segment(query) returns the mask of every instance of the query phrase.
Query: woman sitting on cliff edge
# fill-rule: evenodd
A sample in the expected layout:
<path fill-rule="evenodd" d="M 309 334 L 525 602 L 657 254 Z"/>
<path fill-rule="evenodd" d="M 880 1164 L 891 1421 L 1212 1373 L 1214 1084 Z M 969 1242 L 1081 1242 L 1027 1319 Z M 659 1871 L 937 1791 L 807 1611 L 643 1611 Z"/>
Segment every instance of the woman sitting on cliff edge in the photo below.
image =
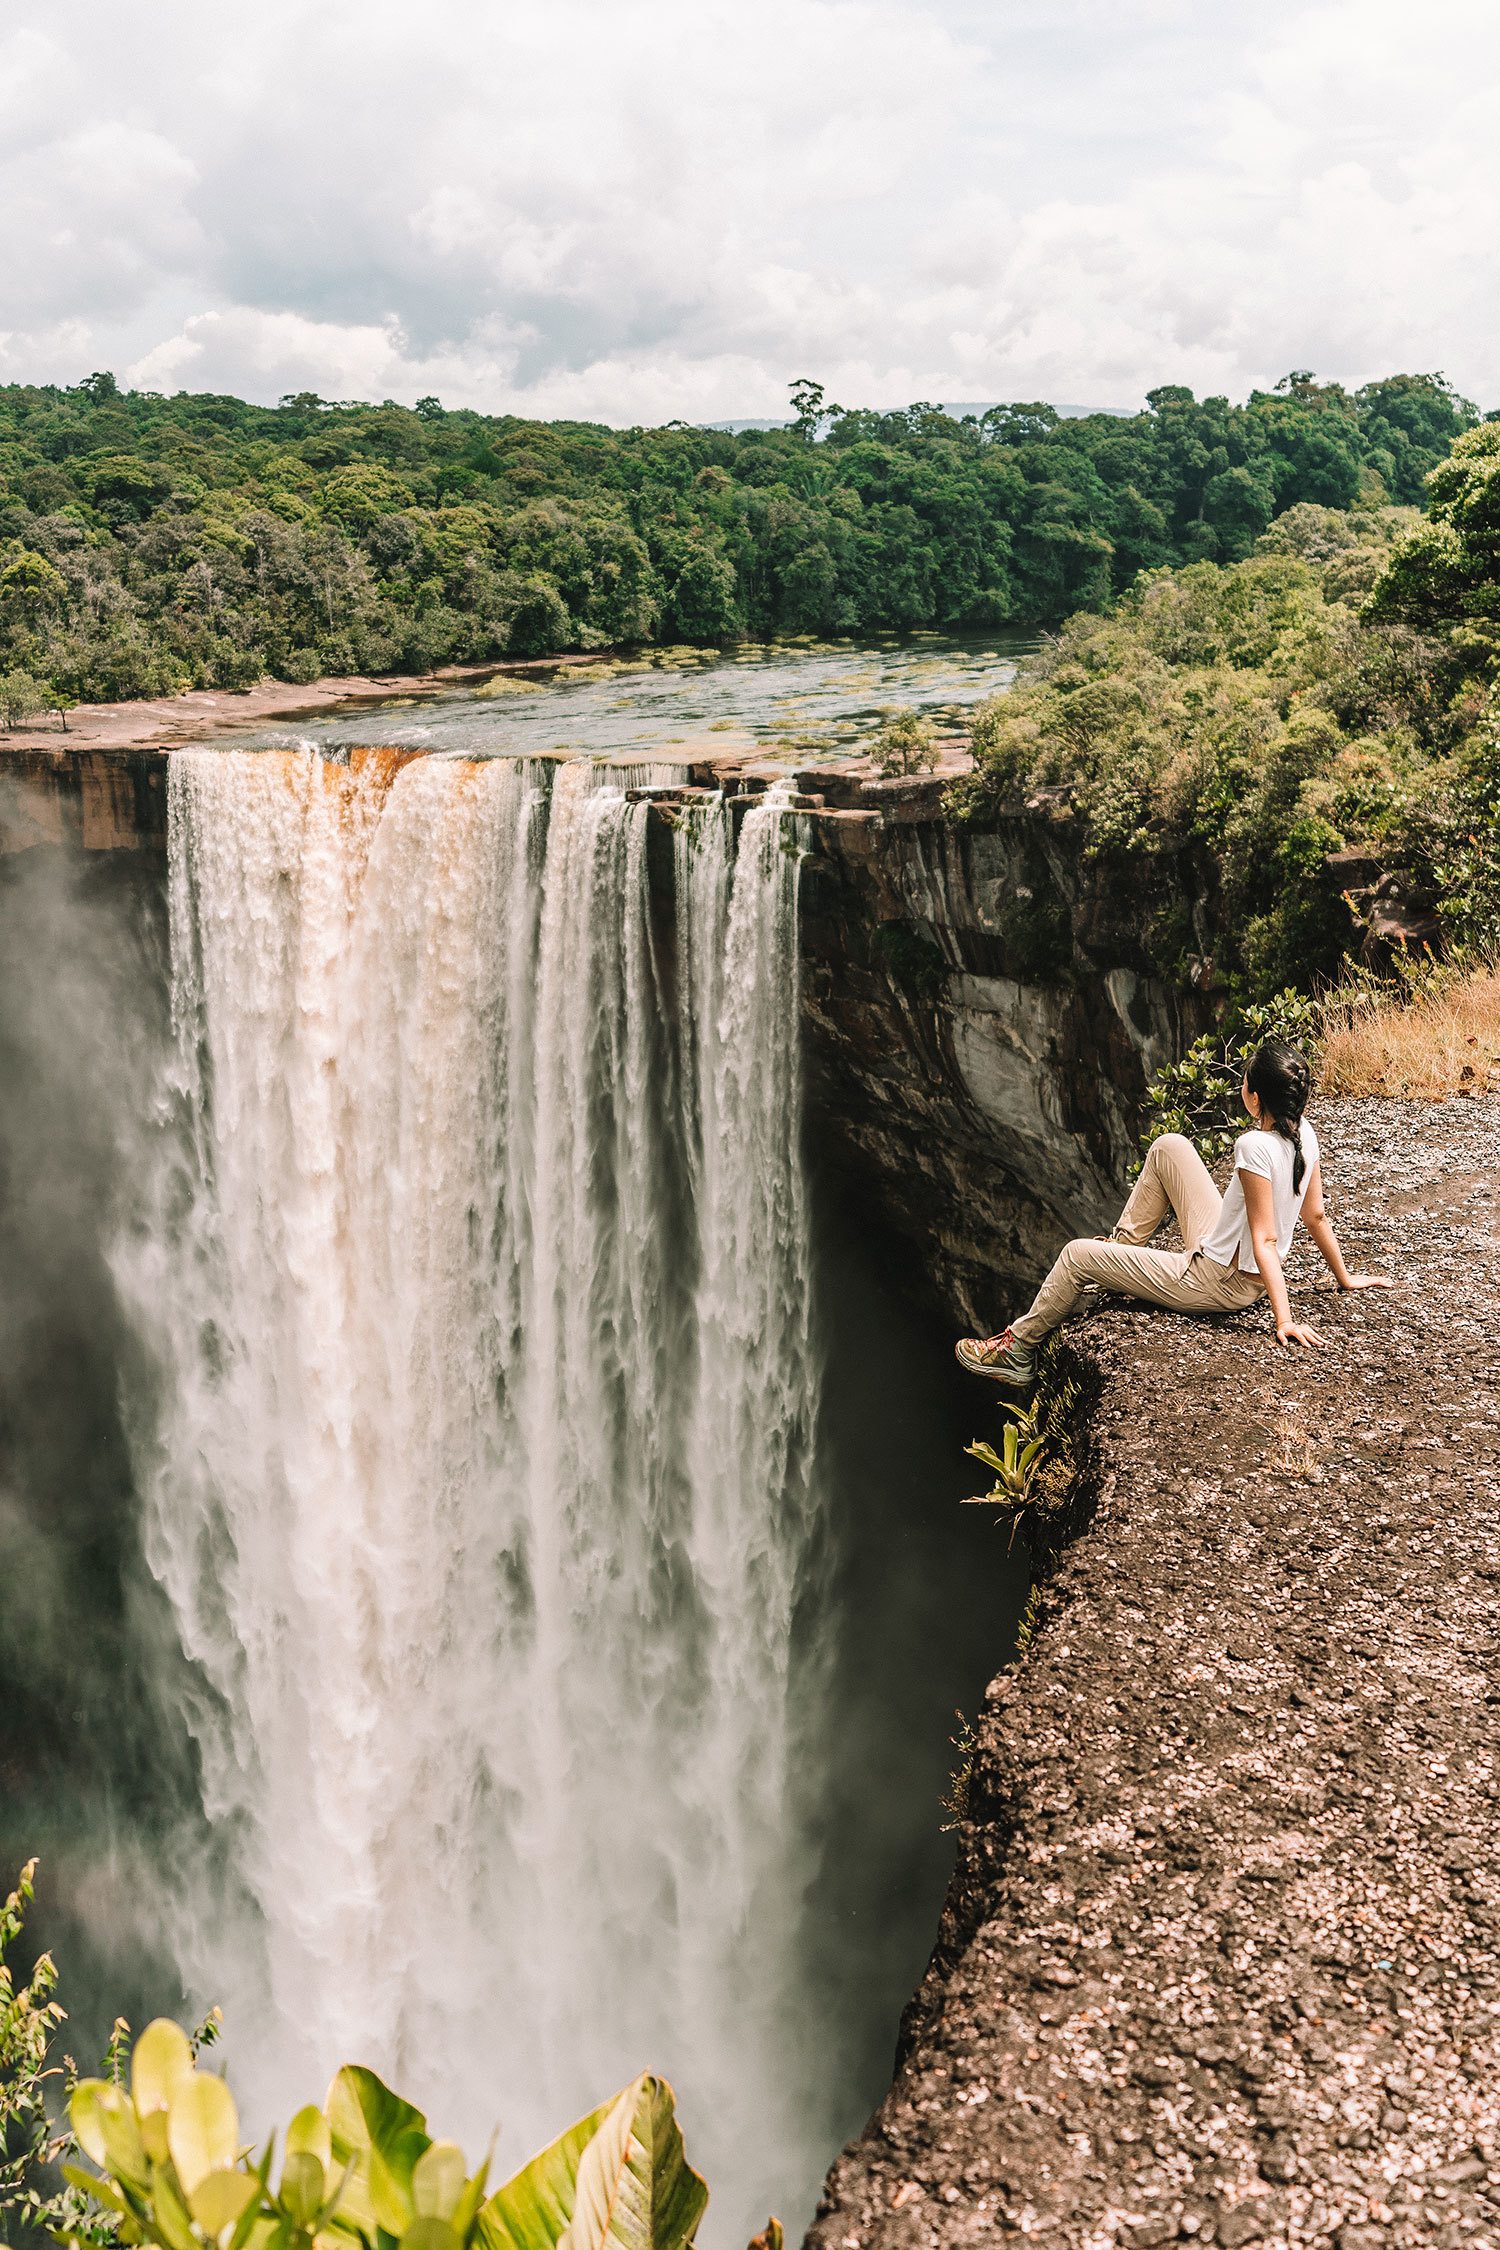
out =
<path fill-rule="evenodd" d="M 1316 1330 L 1293 1320 L 1283 1269 L 1300 1215 L 1341 1291 L 1390 1286 L 1389 1277 L 1348 1272 L 1323 1203 L 1318 1138 L 1303 1116 L 1312 1080 L 1306 1060 L 1280 1040 L 1269 1040 L 1256 1050 L 1240 1091 L 1253 1125 L 1235 1143 L 1233 1177 L 1222 1199 L 1192 1142 L 1174 1133 L 1155 1139 L 1116 1227 L 1107 1238 L 1075 1239 L 1061 1252 L 1027 1312 L 999 1337 L 960 1340 L 956 1353 L 962 1367 L 1019 1393 L 1033 1388 L 1037 1347 L 1075 1308 L 1085 1284 L 1103 1289 L 1186 1314 L 1230 1313 L 1269 1296 L 1279 1344 L 1314 1347 L 1323 1341 Z M 1169 1211 L 1176 1219 L 1184 1246 L 1179 1252 L 1147 1247 Z"/>

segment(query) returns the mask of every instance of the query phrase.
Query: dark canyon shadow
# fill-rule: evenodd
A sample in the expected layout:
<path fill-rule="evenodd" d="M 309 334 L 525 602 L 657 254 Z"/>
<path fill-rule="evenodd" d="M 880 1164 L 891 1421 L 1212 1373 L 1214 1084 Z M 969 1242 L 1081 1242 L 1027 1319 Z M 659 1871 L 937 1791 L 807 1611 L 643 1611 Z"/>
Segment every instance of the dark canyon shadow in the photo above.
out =
<path fill-rule="evenodd" d="M 152 1893 L 153 1841 L 194 1789 L 191 1757 L 154 1700 L 163 1618 L 137 1552 L 132 1477 L 122 1416 L 122 1397 L 143 1378 L 106 1261 L 106 1245 L 129 1198 L 165 1026 L 166 994 L 160 872 L 135 855 L 38 848 L 0 859 L 0 1713 L 0 1883 L 9 1884 L 28 1856 L 42 1859 L 32 1940 L 52 1946 L 62 1967 L 72 2049 L 83 2066 L 97 2058 L 114 2015 L 182 2005 Z"/>
<path fill-rule="evenodd" d="M 956 1368 L 949 1329 L 930 1308 L 931 1287 L 911 1269 L 912 1251 L 876 1228 L 848 1180 L 815 1178 L 818 1272 L 826 1354 L 822 1453 L 832 1513 L 832 1680 L 811 1762 L 828 1776 L 811 1824 L 821 1869 L 810 1896 L 805 1973 L 815 2020 L 829 2028 L 820 2082 L 823 2107 L 837 2087 L 836 2143 L 858 2130 L 889 2086 L 901 2013 L 920 1980 L 934 1942 L 955 1848 L 944 1803 L 961 1753 L 955 1739 L 1013 1644 L 1030 1579 L 991 1511 L 961 1505 L 986 1479 L 962 1449 L 974 1436 L 994 1437 L 995 1399 Z"/>

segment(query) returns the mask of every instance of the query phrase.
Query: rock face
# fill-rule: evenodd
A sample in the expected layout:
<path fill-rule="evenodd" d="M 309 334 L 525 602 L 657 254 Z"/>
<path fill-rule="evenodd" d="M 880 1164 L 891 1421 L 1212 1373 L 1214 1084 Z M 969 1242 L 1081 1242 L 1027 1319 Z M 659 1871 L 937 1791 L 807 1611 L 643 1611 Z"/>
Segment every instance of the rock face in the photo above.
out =
<path fill-rule="evenodd" d="M 931 785 L 874 784 L 861 808 L 815 811 L 806 822 L 810 854 L 802 875 L 804 979 L 815 1135 L 858 1194 L 872 1196 L 880 1217 L 911 1245 L 932 1297 L 950 1319 L 990 1330 L 1012 1311 L 1064 1239 L 1109 1224 L 1136 1144 L 1138 1108 L 1146 1080 L 1198 1027 L 1199 1011 L 1162 974 L 1144 943 L 1136 901 L 1115 870 L 1088 858 L 1078 823 L 1045 801 L 1017 807 L 981 830 L 947 821 Z M 877 810 L 867 801 L 899 788 L 905 795 Z M 1184 910 L 1191 912 L 1190 879 L 1183 874 Z"/>
<path fill-rule="evenodd" d="M 89 852 L 129 850 L 164 853 L 166 832 L 166 754 L 148 749 L 71 751 L 63 749 L 0 752 L 0 856 L 38 846 L 72 845 Z"/>
<path fill-rule="evenodd" d="M 1325 1105 L 1318 1114 L 1330 1203 L 1351 1260 L 1396 1270 L 1401 1290 L 1338 1298 L 1314 1257 L 1293 1260 L 1292 1292 L 1328 1339 L 1321 1353 L 1279 1353 L 1265 1311 L 1199 1322 L 1114 1306 L 1068 1331 L 1073 1366 L 1090 1394 L 1092 1514 L 1044 1588 L 1030 1650 L 990 1686 L 979 1721 L 969 1809 L 938 1948 L 907 2020 L 897 2082 L 864 2135 L 834 2166 L 810 2240 L 813 2250 L 924 2250 L 1014 2235 L 1079 2250 L 1180 2240 L 1374 2247 L 1500 2241 L 1500 1886 L 1494 1858 L 1500 1694 L 1500 1200 L 1500 1103 Z"/>

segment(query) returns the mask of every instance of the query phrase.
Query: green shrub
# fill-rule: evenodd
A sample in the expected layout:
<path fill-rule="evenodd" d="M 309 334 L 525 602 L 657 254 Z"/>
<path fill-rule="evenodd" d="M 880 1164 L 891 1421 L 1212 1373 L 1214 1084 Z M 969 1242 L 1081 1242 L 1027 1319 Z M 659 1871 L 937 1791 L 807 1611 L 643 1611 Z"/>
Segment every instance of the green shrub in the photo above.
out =
<path fill-rule="evenodd" d="M 200 2041 L 164 2017 L 148 2025 L 131 2047 L 121 2025 L 107 2075 L 79 2080 L 49 2055 L 64 2013 L 53 1998 L 54 1970 L 45 1955 L 20 1989 L 0 1960 L 0 2219 L 47 2232 L 61 2245 L 150 2244 L 157 2250 L 554 2250 L 566 2235 L 568 2250 L 689 2250 L 708 2200 L 706 2184 L 687 2162 L 670 2086 L 647 2073 L 569 2128 L 497 2190 L 487 2190 L 488 2157 L 473 2174 L 457 2144 L 432 2138 L 424 2116 L 364 2067 L 346 2066 L 336 2074 L 323 2105 L 307 2105 L 289 2120 L 277 2166 L 274 2133 L 260 2152 L 243 2146 L 234 2098 L 223 2079 L 198 2067 Z M 34 1870 L 29 1865 L 0 1915 L 0 1957 L 19 1935 Z M 48 2090 L 66 2088 L 69 2131 L 48 2124 Z M 59 2158 L 65 2187 L 48 2190 L 46 2167 Z M 780 2226 L 772 2219 L 759 2243 L 780 2250 Z"/>
<path fill-rule="evenodd" d="M 874 742 L 871 754 L 881 774 L 887 777 L 905 776 L 934 769 L 938 755 L 936 735 L 932 724 L 914 710 L 887 714 Z"/>
<path fill-rule="evenodd" d="M 1120 863 L 1118 880 L 1151 897 L 1190 885 L 1208 898 L 1211 925 L 1192 950 L 1212 950 L 1221 985 L 1263 1000 L 1289 983 L 1307 989 L 1337 973 L 1355 929 L 1329 861 L 1340 850 L 1364 851 L 1440 912 L 1446 938 L 1488 944 L 1500 913 L 1500 738 L 1489 686 L 1490 553 L 1472 527 L 1482 511 L 1471 495 L 1471 536 L 1454 570 L 1469 569 L 1473 602 L 1462 625 L 1435 603 L 1424 609 L 1401 572 L 1426 532 L 1407 509 L 1295 507 L 1276 521 L 1244 562 L 1147 571 L 1107 615 L 1077 615 L 1020 670 L 1014 690 L 979 707 L 971 731 L 975 770 L 950 792 L 954 811 L 973 819 L 1042 788 L 1082 817 L 1087 852 Z M 1491 455 L 1463 441 L 1465 491 Z M 1444 494 L 1460 482 L 1460 452 L 1432 480 Z"/>
<path fill-rule="evenodd" d="M 1211 1167 L 1228 1155 L 1247 1122 L 1240 1092 L 1249 1060 L 1263 1041 L 1275 1037 L 1302 1049 L 1315 1049 L 1320 1019 L 1319 1003 L 1292 989 L 1285 989 L 1268 1002 L 1241 1007 L 1221 1033 L 1203 1035 L 1180 1060 L 1161 1069 L 1146 1088 L 1147 1122 L 1142 1147 L 1169 1132 L 1185 1135 Z"/>

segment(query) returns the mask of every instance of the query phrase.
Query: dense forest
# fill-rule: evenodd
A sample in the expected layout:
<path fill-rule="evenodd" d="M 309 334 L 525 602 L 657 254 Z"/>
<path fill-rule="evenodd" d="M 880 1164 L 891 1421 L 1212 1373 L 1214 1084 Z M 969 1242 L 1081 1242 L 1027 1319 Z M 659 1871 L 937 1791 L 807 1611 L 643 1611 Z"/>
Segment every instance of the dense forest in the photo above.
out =
<path fill-rule="evenodd" d="M 444 410 L 437 400 L 374 406 L 292 396 L 267 409 L 226 397 L 122 392 L 108 373 L 71 387 L 0 387 L 0 702 L 12 720 L 28 708 L 340 673 L 424 671 L 440 664 L 650 641 L 681 643 L 1046 624 L 1106 603 L 1144 569 L 1245 558 L 1275 518 L 1298 506 L 1418 505 L 1425 478 L 1476 414 L 1439 376 L 1395 376 L 1352 393 L 1299 372 L 1240 406 L 1166 386 L 1139 415 L 1064 418 L 1046 404 L 1007 405 L 959 421 L 924 403 L 893 414 L 835 408 L 811 382 L 794 386 L 795 420 L 780 429 L 733 432 L 683 425 L 627 430 Z"/>
<path fill-rule="evenodd" d="M 1107 614 L 1077 614 L 1024 665 L 1013 691 L 979 708 L 972 733 L 977 769 L 958 789 L 959 809 L 981 819 L 996 802 L 1043 788 L 1087 822 L 1089 848 L 1122 863 L 1155 954 L 1242 995 L 1263 995 L 1334 972 L 1357 933 L 1344 892 L 1375 879 L 1442 948 L 1486 958 L 1500 950 L 1500 420 L 1464 432 L 1427 480 L 1427 515 L 1392 506 L 1341 510 L 1300 502 L 1265 529 L 1248 559 L 1145 572 Z M 1185 849 L 1216 870 L 1220 896 L 1211 934 L 1188 924 L 1170 868 Z"/>

